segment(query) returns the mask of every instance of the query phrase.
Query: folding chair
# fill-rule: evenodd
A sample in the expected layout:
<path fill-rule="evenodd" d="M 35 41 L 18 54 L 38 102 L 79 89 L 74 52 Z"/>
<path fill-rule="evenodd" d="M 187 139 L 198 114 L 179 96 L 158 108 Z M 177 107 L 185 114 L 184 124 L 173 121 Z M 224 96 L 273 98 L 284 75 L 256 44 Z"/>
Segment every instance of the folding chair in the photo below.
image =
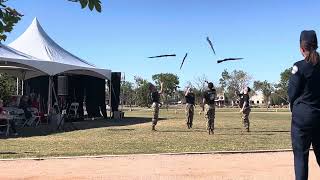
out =
<path fill-rule="evenodd" d="M 6 127 L 5 136 L 9 136 L 10 128 L 10 121 L 9 123 L 10 119 L 5 115 L 0 115 L 0 127 Z"/>
<path fill-rule="evenodd" d="M 68 114 L 69 117 L 70 115 L 75 117 L 76 119 L 78 117 L 78 113 L 79 103 L 73 102 L 75 103 L 71 103 Z"/>
<path fill-rule="evenodd" d="M 27 125 L 32 126 L 34 123 L 36 127 L 37 126 L 38 126 L 41 120 L 41 116 L 39 116 L 39 112 L 37 108 L 28 108 L 29 111 L 31 111 L 32 117 L 31 117 L 25 121 L 25 123 L 23 125 L 24 128 L 26 124 Z"/>
<path fill-rule="evenodd" d="M 8 113 L 9 111 L 9 114 L 13 116 L 13 120 L 14 120 L 16 124 L 23 125 L 25 123 L 26 119 L 24 113 L 24 111 L 23 110 L 15 107 L 6 107 L 3 109 L 7 111 Z"/>
<path fill-rule="evenodd" d="M 41 117 L 38 109 L 36 108 L 31 108 L 32 114 L 35 119 L 34 120 L 35 125 L 38 126 L 41 122 Z"/>

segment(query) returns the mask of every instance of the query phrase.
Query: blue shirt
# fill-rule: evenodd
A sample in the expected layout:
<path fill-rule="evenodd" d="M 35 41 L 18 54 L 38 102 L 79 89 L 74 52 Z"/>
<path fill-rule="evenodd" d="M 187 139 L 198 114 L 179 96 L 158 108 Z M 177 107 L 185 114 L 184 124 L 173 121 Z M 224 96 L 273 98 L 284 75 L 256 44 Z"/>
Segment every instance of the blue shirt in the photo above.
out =
<path fill-rule="evenodd" d="M 315 108 L 320 109 L 320 65 L 318 62 L 315 66 L 310 62 L 304 61 L 306 60 L 302 60 L 295 63 L 292 70 L 292 74 L 289 80 L 288 94 L 291 110 L 293 110 L 294 105 L 299 103 L 303 103 L 311 107 Z"/>

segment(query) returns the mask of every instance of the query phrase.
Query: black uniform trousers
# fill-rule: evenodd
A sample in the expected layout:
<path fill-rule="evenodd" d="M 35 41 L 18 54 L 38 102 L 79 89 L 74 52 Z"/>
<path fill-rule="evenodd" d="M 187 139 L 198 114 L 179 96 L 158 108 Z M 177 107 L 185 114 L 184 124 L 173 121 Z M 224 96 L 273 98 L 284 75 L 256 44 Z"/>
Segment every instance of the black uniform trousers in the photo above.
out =
<path fill-rule="evenodd" d="M 291 132 L 292 144 L 294 156 L 294 164 L 295 168 L 296 180 L 308 180 L 308 169 L 309 153 L 309 149 L 312 143 L 314 152 L 316 156 L 317 161 L 320 167 L 320 109 L 313 108 L 308 105 L 300 103 L 293 106 L 292 113 L 292 119 Z"/>

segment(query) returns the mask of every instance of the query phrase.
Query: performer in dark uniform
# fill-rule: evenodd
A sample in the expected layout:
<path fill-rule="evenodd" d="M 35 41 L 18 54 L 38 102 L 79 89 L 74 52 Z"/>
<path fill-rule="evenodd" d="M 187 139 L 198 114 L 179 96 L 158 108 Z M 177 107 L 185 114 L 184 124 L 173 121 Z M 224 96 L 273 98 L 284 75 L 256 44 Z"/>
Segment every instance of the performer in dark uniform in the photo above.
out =
<path fill-rule="evenodd" d="M 319 55 L 316 51 L 318 47 L 317 39 L 315 31 L 302 31 L 300 38 L 300 50 L 304 58 L 304 59 L 295 63 L 292 69 L 292 74 L 289 81 L 288 96 L 289 96 L 290 108 L 292 112 L 292 117 L 291 134 L 294 157 L 294 163 L 296 180 L 308 180 L 308 162 L 310 145 L 312 144 L 314 152 L 316 156 L 318 164 L 320 165 L 320 61 Z"/>
<path fill-rule="evenodd" d="M 216 91 L 214 88 L 214 87 L 213 83 L 209 82 L 208 84 L 208 88 L 203 94 L 203 109 L 205 116 L 205 117 L 207 121 L 207 129 L 209 133 L 210 134 L 214 134 L 214 129 L 215 111 L 215 105 Z"/>
<path fill-rule="evenodd" d="M 188 88 L 185 94 L 186 106 L 185 113 L 186 111 L 186 122 L 188 129 L 192 128 L 193 122 L 194 113 L 195 99 L 195 95 L 192 90 L 191 88 Z"/>
<path fill-rule="evenodd" d="M 249 101 L 250 100 L 249 93 L 251 90 L 249 87 L 245 87 L 243 90 L 243 91 L 244 92 L 239 94 L 240 100 L 240 113 L 242 113 L 242 119 L 244 127 L 245 129 L 246 127 L 247 132 L 249 132 L 250 124 L 249 117 L 251 110 L 250 106 Z"/>
<path fill-rule="evenodd" d="M 160 102 L 160 94 L 162 94 L 163 90 L 163 84 L 161 81 L 160 86 L 161 84 L 161 89 L 159 92 L 154 85 L 150 83 L 149 85 L 149 89 L 151 94 L 152 106 L 153 111 L 152 126 L 152 131 L 156 131 L 155 127 L 157 124 L 159 116 Z"/>

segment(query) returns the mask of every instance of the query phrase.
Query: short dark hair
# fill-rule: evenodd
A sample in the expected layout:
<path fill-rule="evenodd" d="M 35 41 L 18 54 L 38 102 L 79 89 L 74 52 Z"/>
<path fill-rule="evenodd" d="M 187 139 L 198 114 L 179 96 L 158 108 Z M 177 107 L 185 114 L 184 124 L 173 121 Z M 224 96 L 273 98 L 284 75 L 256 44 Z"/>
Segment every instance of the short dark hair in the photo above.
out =
<path fill-rule="evenodd" d="M 148 89 L 151 90 L 154 86 L 152 83 L 148 83 Z"/>
<path fill-rule="evenodd" d="M 212 82 L 209 82 L 208 84 L 208 88 L 211 89 L 213 89 L 214 86 Z"/>
<path fill-rule="evenodd" d="M 247 87 L 248 92 L 251 92 L 251 88 L 249 87 Z"/>

